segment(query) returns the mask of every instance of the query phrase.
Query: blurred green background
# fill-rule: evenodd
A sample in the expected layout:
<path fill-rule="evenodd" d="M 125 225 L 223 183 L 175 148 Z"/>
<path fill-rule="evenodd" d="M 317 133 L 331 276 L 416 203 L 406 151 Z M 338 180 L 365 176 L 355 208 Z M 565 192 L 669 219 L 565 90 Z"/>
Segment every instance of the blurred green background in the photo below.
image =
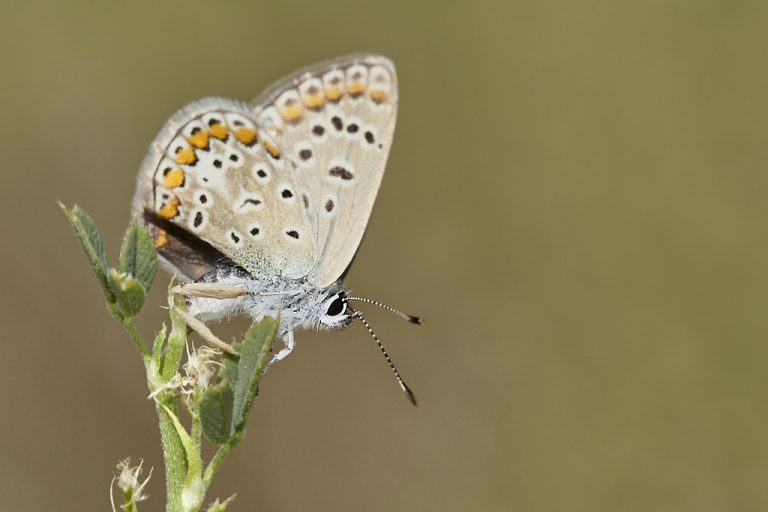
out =
<path fill-rule="evenodd" d="M 360 325 L 338 334 L 300 333 L 296 352 L 267 376 L 252 412 L 249 434 L 225 464 L 209 496 L 239 495 L 232 510 L 442 510 L 701 511 L 768 510 L 768 316 L 768 236 L 765 228 L 768 217 L 768 4 L 761 1 L 716 1 L 324 2 L 51 2 L 7 2 L 0 15 L 0 126 L 2 243 L 0 247 L 0 309 L 3 345 L 0 379 L 0 495 L 5 510 L 108 510 L 108 485 L 116 462 L 128 455 L 156 468 L 144 510 L 162 510 L 164 493 L 159 438 L 139 359 L 127 337 L 105 311 L 99 288 L 56 201 L 81 204 L 100 224 L 112 256 L 116 256 L 143 152 L 167 117 L 187 102 L 210 94 L 248 100 L 278 77 L 313 62 L 360 50 L 385 54 L 397 63 L 402 96 L 395 144 L 369 230 L 347 284 L 355 291 L 428 318 L 421 329 L 370 307 L 367 314 L 422 404 L 415 410 L 407 403 L 374 345 Z M 147 337 L 163 322 L 164 273 L 139 324 Z M 238 335 L 248 324 L 241 320 L 216 329 L 224 339 Z"/>

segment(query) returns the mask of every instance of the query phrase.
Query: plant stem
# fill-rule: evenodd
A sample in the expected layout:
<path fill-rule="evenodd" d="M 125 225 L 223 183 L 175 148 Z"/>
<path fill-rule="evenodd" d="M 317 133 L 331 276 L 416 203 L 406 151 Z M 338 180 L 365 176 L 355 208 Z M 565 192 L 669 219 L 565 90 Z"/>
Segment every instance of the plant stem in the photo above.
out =
<path fill-rule="evenodd" d="M 159 396 L 155 399 L 156 411 L 159 422 L 163 452 L 166 478 L 167 503 L 166 512 L 179 512 L 183 510 L 181 500 L 181 493 L 186 475 L 186 458 L 184 449 L 172 420 L 165 410 L 163 405 L 177 414 L 177 404 L 174 396 Z"/>
<path fill-rule="evenodd" d="M 153 343 L 152 352 L 152 361 L 153 371 L 159 376 L 162 364 L 162 356 L 163 350 L 167 336 L 167 329 L 165 324 L 163 324 L 161 329 L 157 333 Z"/>
<path fill-rule="evenodd" d="M 166 476 L 167 501 L 166 512 L 179 512 L 183 510 L 182 497 L 182 492 L 187 475 L 188 464 L 184 447 L 172 419 L 165 410 L 166 407 L 178 417 L 178 404 L 175 396 L 169 393 L 162 393 L 155 400 L 160 429 Z M 168 337 L 162 364 L 154 368 L 147 366 L 148 380 L 152 371 L 160 372 L 159 380 L 166 383 L 178 372 L 183 353 L 183 349 L 187 342 L 186 325 L 175 313 L 173 307 L 174 296 L 170 295 L 169 300 L 171 323 L 171 331 Z"/>
<path fill-rule="evenodd" d="M 118 309 L 115 303 L 107 303 L 108 310 L 112 317 L 119 321 L 126 331 L 139 352 L 145 365 L 149 362 L 151 355 L 142 337 L 132 322 L 132 318 L 125 315 Z"/>
<path fill-rule="evenodd" d="M 229 441 L 219 446 L 217 451 L 206 468 L 203 475 L 203 483 L 207 488 L 210 484 L 217 470 L 231 450 L 241 441 L 244 435 L 244 431 L 242 431 L 237 434 Z"/>
<path fill-rule="evenodd" d="M 186 322 L 177 314 L 174 308 L 175 304 L 175 296 L 169 296 L 169 313 L 171 320 L 171 331 L 169 335 L 161 370 L 161 377 L 166 381 L 178 372 L 183 354 L 183 350 L 187 342 Z"/>
<path fill-rule="evenodd" d="M 191 409 L 192 422 L 191 437 L 198 452 L 201 452 L 202 446 L 201 447 L 202 439 L 202 430 L 200 412 L 200 407 L 202 396 L 202 391 L 199 389 L 195 389 L 193 397 L 192 410 Z"/>

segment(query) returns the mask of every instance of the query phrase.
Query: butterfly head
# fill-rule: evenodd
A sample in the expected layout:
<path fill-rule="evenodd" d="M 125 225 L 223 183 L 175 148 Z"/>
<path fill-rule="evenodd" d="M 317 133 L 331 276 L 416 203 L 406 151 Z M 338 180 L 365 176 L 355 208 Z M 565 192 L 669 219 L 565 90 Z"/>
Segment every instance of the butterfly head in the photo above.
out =
<path fill-rule="evenodd" d="M 324 300 L 320 303 L 318 314 L 318 321 L 320 326 L 327 329 L 337 329 L 345 327 L 351 324 L 354 318 L 354 311 L 348 306 L 346 293 L 337 289 L 328 294 Z"/>

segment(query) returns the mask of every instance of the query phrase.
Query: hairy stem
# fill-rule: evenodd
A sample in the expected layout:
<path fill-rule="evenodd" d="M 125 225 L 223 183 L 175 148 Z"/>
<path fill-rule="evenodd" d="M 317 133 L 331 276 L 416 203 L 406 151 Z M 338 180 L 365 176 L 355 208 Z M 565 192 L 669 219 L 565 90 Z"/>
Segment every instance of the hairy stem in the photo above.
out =
<path fill-rule="evenodd" d="M 201 389 L 195 389 L 193 396 L 192 409 L 190 412 L 192 417 L 192 422 L 191 437 L 199 453 L 201 450 L 202 436 L 201 413 L 200 409 L 201 405 L 202 393 Z"/>
<path fill-rule="evenodd" d="M 171 378 L 178 372 L 187 338 L 187 329 L 186 324 L 182 318 L 176 312 L 173 296 L 169 296 L 169 312 L 171 320 L 171 331 L 168 340 L 162 365 L 161 374 L 162 378 L 166 381 Z M 182 303 L 179 307 L 183 307 Z"/>
<path fill-rule="evenodd" d="M 126 331 L 139 352 L 145 365 L 149 362 L 151 355 L 142 337 L 134 325 L 131 318 L 122 313 L 114 303 L 107 303 L 107 307 L 109 312 L 112 317 L 119 321 Z"/>
<path fill-rule="evenodd" d="M 209 486 L 217 470 L 231 450 L 241 441 L 245 432 L 244 430 L 238 433 L 231 439 L 220 446 L 206 468 L 203 475 L 203 482 L 206 488 Z"/>
<path fill-rule="evenodd" d="M 178 408 L 174 396 L 162 396 L 155 398 L 156 410 L 159 422 L 164 459 L 166 478 L 167 504 L 166 512 L 182 512 L 181 492 L 187 472 L 185 451 L 172 420 L 165 410 L 164 406 L 177 414 Z"/>

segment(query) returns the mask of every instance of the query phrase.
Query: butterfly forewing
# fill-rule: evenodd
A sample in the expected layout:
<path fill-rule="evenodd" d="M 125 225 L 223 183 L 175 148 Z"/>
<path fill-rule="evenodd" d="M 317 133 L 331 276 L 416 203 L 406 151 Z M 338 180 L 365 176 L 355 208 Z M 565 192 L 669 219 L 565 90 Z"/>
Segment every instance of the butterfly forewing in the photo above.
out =
<path fill-rule="evenodd" d="M 195 279 L 210 267 L 189 256 L 193 250 L 182 239 L 201 239 L 258 278 L 307 279 L 321 289 L 338 280 L 351 261 L 363 236 L 382 177 L 393 136 L 397 106 L 397 83 L 393 64 L 381 56 L 360 55 L 343 58 L 303 70 L 271 87 L 249 107 L 234 101 L 215 98 L 194 102 L 171 118 L 153 143 L 143 165 L 134 202 L 134 218 L 142 222 L 150 213 L 160 220 L 151 229 L 160 254 L 183 275 Z M 179 230 L 162 229 L 163 223 Z"/>
<path fill-rule="evenodd" d="M 312 269 L 317 258 L 315 240 L 306 216 L 300 207 L 295 185 L 274 139 L 259 130 L 249 111 L 236 102 L 222 99 L 206 99 L 192 104 L 174 116 L 153 145 L 154 158 L 147 159 L 145 172 L 152 177 L 150 187 L 141 187 L 134 202 L 134 217 L 144 218 L 148 209 L 161 221 L 170 223 L 189 235 L 203 240 L 258 278 L 282 277 L 292 279 L 304 276 Z M 187 254 L 177 254 L 178 238 L 173 231 L 155 227 L 152 231 L 160 253 L 184 275 L 194 278 L 200 277 L 185 269 Z"/>

